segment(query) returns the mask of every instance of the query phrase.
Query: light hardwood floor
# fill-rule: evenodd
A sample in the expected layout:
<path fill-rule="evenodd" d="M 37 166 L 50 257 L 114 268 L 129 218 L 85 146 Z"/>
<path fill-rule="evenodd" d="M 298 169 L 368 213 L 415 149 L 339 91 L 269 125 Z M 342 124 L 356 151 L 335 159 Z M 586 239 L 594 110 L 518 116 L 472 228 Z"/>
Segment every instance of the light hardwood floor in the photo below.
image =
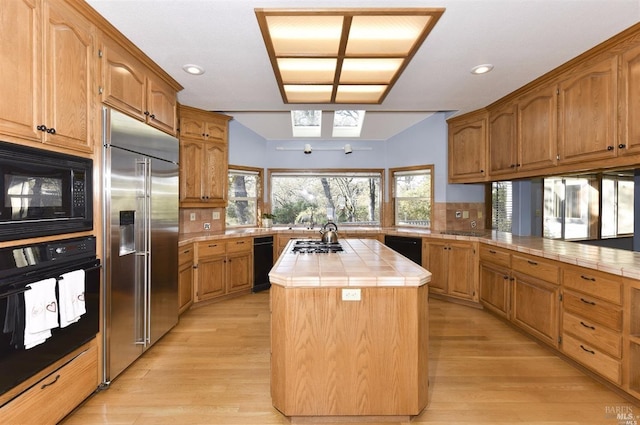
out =
<path fill-rule="evenodd" d="M 112 383 L 110 388 L 94 395 L 64 421 L 63 425 L 119 424 L 134 425 L 242 424 L 247 425 L 288 424 L 287 420 L 271 406 L 269 376 L 269 320 L 268 291 L 192 309 L 181 316 L 179 325 Z M 485 311 L 437 300 L 430 300 L 430 403 L 424 412 L 412 420 L 411 424 L 467 425 L 512 424 L 551 425 L 637 425 L 616 420 L 614 411 L 631 411 L 640 425 L 640 409 L 601 385 L 546 349 Z"/>

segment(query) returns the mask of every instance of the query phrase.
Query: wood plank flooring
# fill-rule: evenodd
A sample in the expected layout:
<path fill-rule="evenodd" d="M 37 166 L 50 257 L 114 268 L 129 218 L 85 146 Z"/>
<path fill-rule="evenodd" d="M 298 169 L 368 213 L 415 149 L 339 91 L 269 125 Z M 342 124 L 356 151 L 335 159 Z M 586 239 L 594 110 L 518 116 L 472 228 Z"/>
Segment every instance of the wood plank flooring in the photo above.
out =
<path fill-rule="evenodd" d="M 180 324 L 113 382 L 108 390 L 97 393 L 63 421 L 64 425 L 115 424 L 122 425 L 159 425 L 232 424 L 255 425 L 288 424 L 287 419 L 271 406 L 269 375 L 269 309 L 268 292 L 263 292 L 192 309 L 181 316 Z M 412 420 L 410 424 L 453 425 L 525 424 L 536 425 L 638 425 L 618 420 L 613 412 L 622 410 L 633 413 L 640 424 L 640 409 L 601 385 L 546 349 L 485 311 L 433 299 L 430 303 L 430 404 L 424 412 Z"/>

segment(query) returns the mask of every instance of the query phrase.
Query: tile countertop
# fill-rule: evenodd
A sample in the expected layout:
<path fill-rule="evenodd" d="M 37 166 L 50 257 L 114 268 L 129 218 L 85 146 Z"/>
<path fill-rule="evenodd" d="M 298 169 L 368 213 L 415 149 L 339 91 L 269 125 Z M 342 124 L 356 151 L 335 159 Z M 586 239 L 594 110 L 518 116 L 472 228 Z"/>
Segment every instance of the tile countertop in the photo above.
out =
<path fill-rule="evenodd" d="M 640 252 L 634 252 L 625 250 L 595 246 L 573 242 L 547 239 L 538 237 L 515 236 L 510 233 L 493 231 L 463 232 L 446 232 L 426 230 L 411 228 L 346 228 L 341 231 L 352 233 L 383 233 L 389 235 L 440 238 L 450 240 L 463 240 L 478 241 L 491 245 L 584 267 L 640 280 Z M 319 229 L 312 229 L 279 227 L 269 228 L 250 228 L 229 230 L 225 232 L 208 232 L 181 234 L 179 244 L 182 245 L 193 242 L 224 238 L 234 238 L 244 236 L 259 236 L 292 233 L 308 232 L 310 237 L 319 233 Z"/>
<path fill-rule="evenodd" d="M 340 239 L 343 252 L 322 254 L 297 254 L 292 252 L 292 245 L 296 241 L 291 241 L 270 272 L 269 277 L 272 284 L 288 287 L 375 287 L 421 286 L 431 281 L 431 273 L 410 260 L 394 251 L 375 239 Z"/>

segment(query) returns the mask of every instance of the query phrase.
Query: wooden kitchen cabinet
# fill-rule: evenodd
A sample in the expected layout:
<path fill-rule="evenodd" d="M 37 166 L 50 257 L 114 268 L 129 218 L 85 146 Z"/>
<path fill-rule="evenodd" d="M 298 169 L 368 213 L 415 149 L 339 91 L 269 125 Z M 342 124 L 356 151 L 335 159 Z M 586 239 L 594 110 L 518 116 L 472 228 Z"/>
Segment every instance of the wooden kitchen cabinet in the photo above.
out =
<path fill-rule="evenodd" d="M 103 37 L 101 50 L 102 56 L 102 102 L 167 133 L 175 136 L 177 131 L 177 104 L 176 97 L 179 86 L 173 87 L 155 74 L 124 47 L 115 40 L 108 37 Z"/>
<path fill-rule="evenodd" d="M 181 314 L 189 308 L 193 303 L 194 265 L 194 248 L 192 243 L 179 248 L 178 261 L 178 304 L 179 314 Z"/>
<path fill-rule="evenodd" d="M 536 88 L 518 98 L 517 103 L 517 154 L 516 171 L 521 172 L 536 170 L 552 169 L 557 163 L 557 134 L 558 130 L 557 119 L 557 101 L 558 97 L 556 84 L 548 84 L 541 87 Z"/>
<path fill-rule="evenodd" d="M 487 112 L 482 110 L 448 120 L 448 160 L 449 182 L 456 183 L 481 182 L 486 180 L 487 160 Z"/>
<path fill-rule="evenodd" d="M 489 109 L 488 129 L 489 137 L 489 174 L 492 178 L 504 174 L 511 174 L 516 172 L 518 164 L 517 147 L 517 133 L 516 129 L 517 119 L 517 106 L 512 102 L 508 102 L 493 108 Z"/>
<path fill-rule="evenodd" d="M 577 69 L 572 69 L 568 76 L 559 82 L 558 89 L 559 96 L 558 101 L 559 119 L 558 144 L 559 164 L 609 159 L 616 156 L 618 148 L 617 126 L 618 56 L 610 56 Z"/>
<path fill-rule="evenodd" d="M 558 266 L 554 263 L 532 256 L 514 255 L 512 257 L 512 273 L 513 281 L 511 291 L 511 321 L 522 328 L 532 335 L 557 349 L 559 341 L 559 307 L 560 303 L 559 270 Z"/>
<path fill-rule="evenodd" d="M 511 255 L 508 251 L 492 246 L 481 245 L 479 249 L 480 253 L 480 303 L 486 308 L 506 319 L 510 319 L 511 285 L 512 279 L 510 267 L 511 267 Z"/>
<path fill-rule="evenodd" d="M 432 273 L 432 278 L 429 284 L 429 290 L 431 294 L 443 295 L 449 297 L 476 302 L 478 301 L 478 266 L 477 243 L 473 242 L 430 239 L 426 239 L 427 251 L 425 255 L 427 262 L 424 267 Z"/>
<path fill-rule="evenodd" d="M 640 123 L 637 118 L 640 113 L 640 44 L 624 52 L 621 56 L 621 74 L 619 98 L 620 108 L 620 131 L 621 137 L 618 144 L 618 155 L 635 155 L 640 153 Z"/>
<path fill-rule="evenodd" d="M 0 423 L 5 424 L 40 425 L 54 425 L 58 423 L 76 407 L 94 392 L 98 385 L 98 352 L 96 340 L 94 339 L 70 355 L 62 365 L 23 393 L 0 408 Z"/>
<path fill-rule="evenodd" d="M 237 238 L 229 240 L 203 241 L 198 243 L 197 277 L 195 302 L 226 296 L 250 292 L 253 281 L 253 247 L 251 238 Z"/>
<path fill-rule="evenodd" d="M 227 131 L 229 116 L 198 110 L 180 105 L 180 207 L 226 207 L 227 197 L 228 144 L 227 139 Z M 196 128 L 200 129 L 204 133 L 196 133 Z M 207 129 L 214 129 L 209 134 Z M 196 135 L 197 134 L 204 134 L 209 136 Z"/>
<path fill-rule="evenodd" d="M 3 66 L 0 76 L 0 91 L 12 101 L 0 104 L 0 133 L 8 136 L 8 141 L 17 138 L 87 153 L 93 152 L 95 124 L 93 114 L 96 103 L 95 95 L 97 88 L 96 82 L 95 29 L 92 23 L 62 0 L 30 1 L 16 1 L 0 2 L 1 35 L 3 45 L 0 49 L 0 61 L 13 66 Z"/>

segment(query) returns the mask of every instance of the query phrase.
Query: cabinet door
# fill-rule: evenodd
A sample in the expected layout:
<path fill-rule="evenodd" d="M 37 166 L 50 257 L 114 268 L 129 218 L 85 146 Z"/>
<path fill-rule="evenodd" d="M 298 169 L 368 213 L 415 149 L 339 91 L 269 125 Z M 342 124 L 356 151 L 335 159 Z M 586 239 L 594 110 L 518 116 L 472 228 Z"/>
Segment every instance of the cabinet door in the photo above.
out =
<path fill-rule="evenodd" d="M 513 103 L 509 103 L 496 110 L 490 111 L 489 120 L 489 163 L 490 175 L 493 176 L 504 174 L 515 173 L 518 165 L 516 154 L 517 137 L 516 132 L 516 107 Z"/>
<path fill-rule="evenodd" d="M 193 302 L 193 264 L 189 262 L 179 266 L 178 272 L 178 308 L 180 314 L 187 310 Z"/>
<path fill-rule="evenodd" d="M 206 122 L 196 117 L 192 117 L 186 113 L 182 112 L 180 116 L 180 133 L 181 137 L 186 137 L 200 140 L 204 141 L 207 137 L 207 133 Z"/>
<path fill-rule="evenodd" d="M 206 160 L 204 161 L 207 167 L 204 174 L 206 179 L 204 189 L 206 201 L 210 203 L 222 206 L 226 206 L 228 170 L 227 161 L 227 143 L 217 143 L 205 142 L 205 154 Z"/>
<path fill-rule="evenodd" d="M 41 133 L 35 128 L 42 123 L 42 95 L 41 91 L 42 75 L 40 24 L 40 10 L 37 6 L 37 0 L 13 0 L 0 2 L 0 63 L 0 91 L 3 95 L 3 99 L 0 103 L 0 133 L 37 141 L 41 141 Z"/>
<path fill-rule="evenodd" d="M 459 298 L 463 298 L 472 300 L 477 299 L 475 280 L 476 274 L 474 265 L 475 251 L 472 246 L 466 244 L 450 243 L 448 246 L 448 257 L 447 261 L 448 265 L 447 290 L 448 294 Z"/>
<path fill-rule="evenodd" d="M 480 300 L 483 305 L 495 313 L 505 318 L 509 318 L 509 299 L 510 275 L 509 270 L 493 266 L 488 263 L 481 263 L 480 270 Z"/>
<path fill-rule="evenodd" d="M 226 277 L 225 272 L 226 257 L 221 256 L 219 257 L 215 257 L 203 259 L 200 259 L 198 263 L 198 273 L 196 297 L 197 301 L 201 301 L 225 294 L 225 281 Z"/>
<path fill-rule="evenodd" d="M 447 294 L 448 262 L 448 245 L 442 242 L 429 242 L 429 254 L 428 269 L 432 274 L 431 280 L 429 284 L 429 288 L 430 292 L 443 294 Z"/>
<path fill-rule="evenodd" d="M 640 116 L 640 45 L 625 52 L 622 56 L 620 94 L 620 114 L 621 136 L 618 147 L 618 153 L 623 155 L 628 154 L 636 154 L 640 153 L 640 121 L 636 118 Z"/>
<path fill-rule="evenodd" d="M 518 108 L 517 142 L 518 148 L 518 170 L 528 170 L 545 168 L 555 166 L 557 159 L 557 85 L 550 85 L 536 90 L 521 97 L 517 102 Z"/>
<path fill-rule="evenodd" d="M 615 156 L 618 144 L 616 131 L 617 115 L 617 57 L 612 57 L 595 64 L 559 83 L 559 161 L 564 163 L 611 158 Z"/>
<path fill-rule="evenodd" d="M 180 177 L 179 175 L 180 187 L 180 202 L 200 202 L 204 201 L 203 197 L 202 176 L 204 168 L 206 169 L 204 150 L 204 142 L 190 139 L 181 139 L 179 145 Z"/>
<path fill-rule="evenodd" d="M 142 64 L 114 41 L 105 37 L 103 48 L 102 68 L 103 78 L 102 102 L 142 121 L 145 121 L 146 101 L 146 85 L 145 70 Z"/>
<path fill-rule="evenodd" d="M 147 83 L 148 90 L 147 107 L 147 120 L 148 124 L 172 135 L 176 135 L 176 92 L 167 84 L 157 78 L 148 78 Z"/>
<path fill-rule="evenodd" d="M 93 147 L 92 117 L 94 100 L 93 89 L 97 87 L 94 83 L 94 36 L 91 24 L 60 0 L 49 0 L 45 2 L 44 39 L 45 81 L 45 101 L 44 124 L 49 130 L 45 132 L 44 143 L 87 152 L 91 152 Z"/>
<path fill-rule="evenodd" d="M 483 181 L 485 177 L 487 141 L 486 116 L 474 120 L 453 124 L 449 126 L 449 178 L 451 182 L 476 182 Z"/>
<path fill-rule="evenodd" d="M 230 293 L 251 288 L 252 282 L 252 268 L 253 258 L 251 253 L 242 253 L 244 254 L 230 255 L 227 258 L 227 292 Z"/>
<path fill-rule="evenodd" d="M 227 127 L 228 127 L 226 119 L 225 120 L 215 121 L 208 121 L 205 123 L 206 133 L 206 138 L 211 141 L 227 143 Z"/>
<path fill-rule="evenodd" d="M 558 344 L 559 321 L 558 316 L 559 301 L 558 297 L 559 293 L 558 286 L 550 284 L 526 275 L 515 273 L 512 290 L 512 321 L 543 341 L 557 348 Z"/>

